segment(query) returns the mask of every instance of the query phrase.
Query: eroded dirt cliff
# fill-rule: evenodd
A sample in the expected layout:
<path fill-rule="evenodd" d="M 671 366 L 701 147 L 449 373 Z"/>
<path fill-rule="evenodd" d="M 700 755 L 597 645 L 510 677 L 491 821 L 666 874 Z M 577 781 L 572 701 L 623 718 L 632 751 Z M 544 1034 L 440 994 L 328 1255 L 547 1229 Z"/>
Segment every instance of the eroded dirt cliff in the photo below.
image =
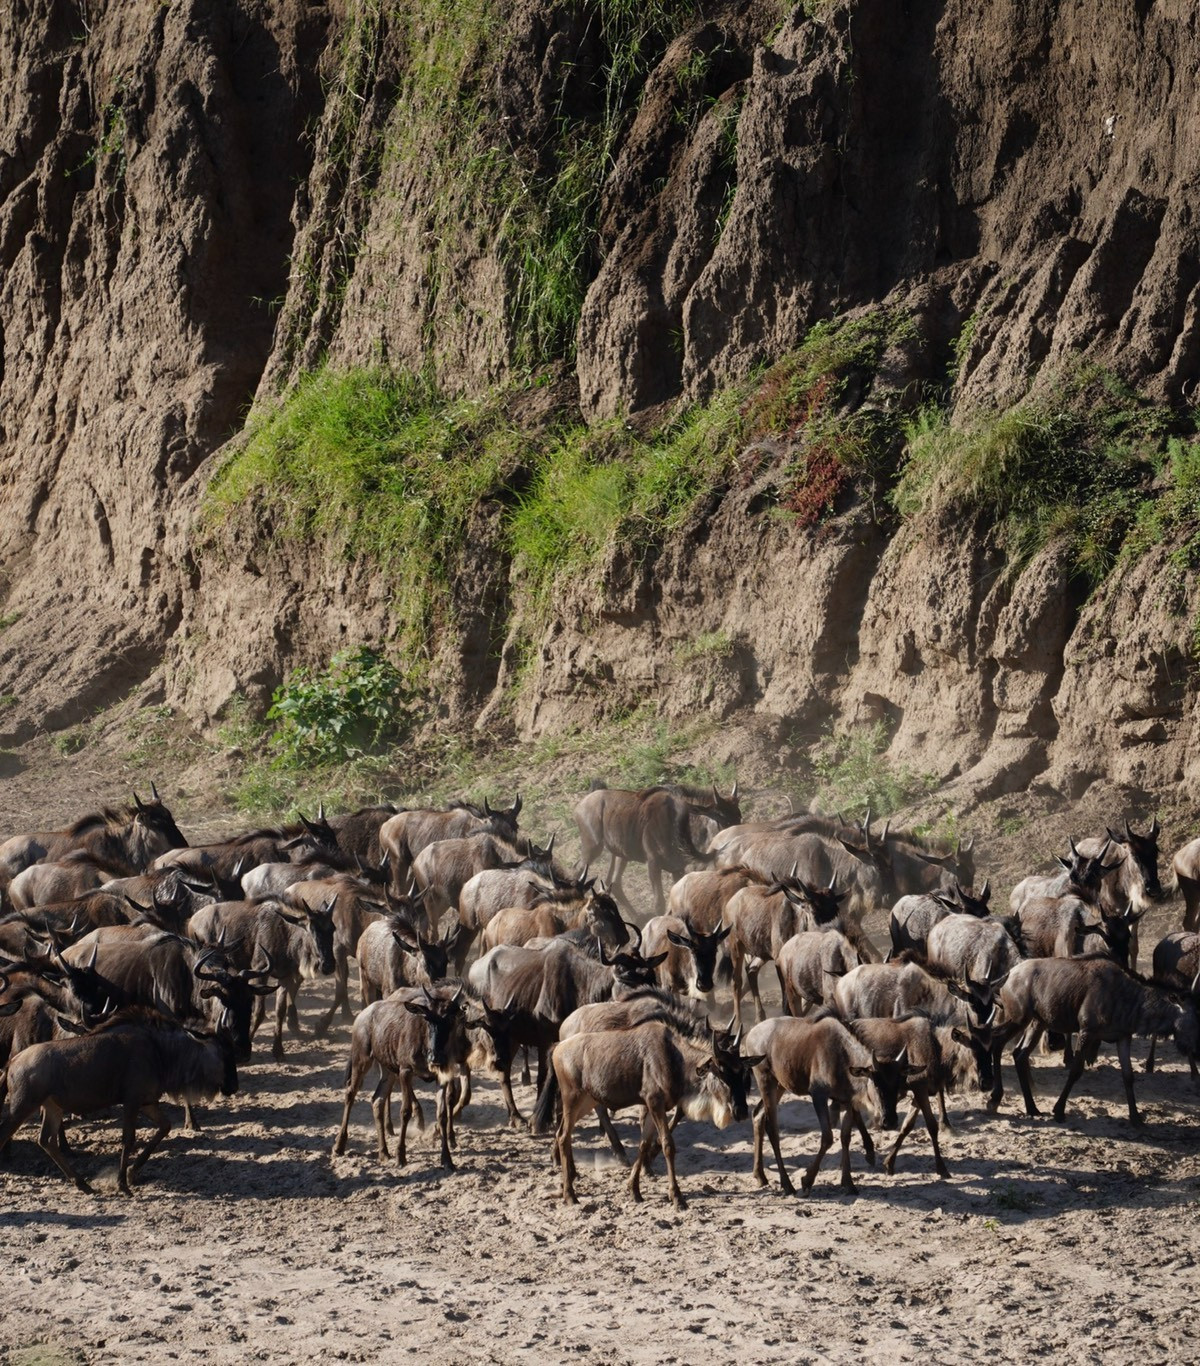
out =
<path fill-rule="evenodd" d="M 472 392 L 549 368 L 586 421 L 700 399 L 796 346 L 820 318 L 890 303 L 912 323 L 859 400 L 910 409 L 940 385 L 955 416 L 1012 402 L 1082 354 L 1179 411 L 1200 379 L 1196 13 L 1184 3 L 887 3 L 660 5 L 633 20 L 615 3 L 281 4 L 12 4 L 0 17 L 1 563 L 5 593 L 0 668 L 8 740 L 70 722 L 144 682 L 206 723 L 240 690 L 261 700 L 294 662 L 323 660 L 345 641 L 389 637 L 387 576 L 321 545 L 280 540 L 252 509 L 223 539 L 199 528 L 203 490 L 247 413 L 322 361 L 429 370 L 446 390 Z M 1054 539 L 1023 568 L 1010 565 L 986 514 L 879 517 L 848 495 L 819 527 L 796 527 L 754 481 L 723 484 L 648 555 L 614 544 L 602 575 L 562 587 L 548 625 L 522 620 L 499 527 L 522 482 L 482 503 L 452 576 L 454 610 L 438 623 L 432 679 L 451 724 L 510 715 L 526 733 L 565 728 L 652 697 L 667 711 L 749 717 L 762 743 L 785 753 L 831 724 L 886 718 L 896 754 L 955 783 L 964 802 L 1041 782 L 1072 796 L 1101 774 L 1137 791 L 1195 793 L 1193 574 L 1156 547 L 1089 591 Z M 557 276 L 521 248 L 528 243 L 576 252 Z"/>

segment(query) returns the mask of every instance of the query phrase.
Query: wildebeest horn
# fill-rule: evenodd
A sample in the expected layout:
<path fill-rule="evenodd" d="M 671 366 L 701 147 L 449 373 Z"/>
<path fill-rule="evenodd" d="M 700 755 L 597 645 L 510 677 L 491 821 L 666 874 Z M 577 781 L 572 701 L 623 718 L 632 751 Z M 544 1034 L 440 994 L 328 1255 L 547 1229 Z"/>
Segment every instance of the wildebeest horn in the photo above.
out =
<path fill-rule="evenodd" d="M 1191 984 L 1190 993 L 1195 994 L 1200 983 L 1200 971 L 1198 971 Z"/>
<path fill-rule="evenodd" d="M 324 824 L 326 820 L 324 809 L 323 800 L 319 805 L 317 816 L 317 821 Z"/>
<path fill-rule="evenodd" d="M 1078 857 L 1078 851 L 1072 835 L 1068 835 L 1068 840 L 1069 848 L 1072 855 Z"/>
<path fill-rule="evenodd" d="M 792 867 L 786 880 L 789 881 L 794 881 L 796 878 L 798 870 L 798 860 L 794 860 Z"/>
<path fill-rule="evenodd" d="M 135 804 L 137 810 L 141 811 L 145 809 L 145 806 L 136 791 L 131 789 Z"/>
<path fill-rule="evenodd" d="M 634 933 L 636 940 L 633 952 L 641 954 L 642 936 L 640 928 L 633 922 L 623 919 L 623 923 L 627 925 Z"/>
<path fill-rule="evenodd" d="M 558 832 L 556 831 L 552 833 L 545 851 L 545 855 L 548 859 L 552 854 L 553 849 Z"/>
<path fill-rule="evenodd" d="M 1152 819 L 1151 825 L 1148 834 L 1147 838 L 1156 839 L 1161 829 L 1157 814 Z"/>
<path fill-rule="evenodd" d="M 209 948 L 196 961 L 193 968 L 193 974 L 199 980 L 219 980 L 221 974 L 208 971 L 208 964 L 218 956 L 216 948 Z"/>
<path fill-rule="evenodd" d="M 153 800 L 156 802 L 162 802 L 155 782 L 152 779 L 151 784 L 151 789 Z"/>
<path fill-rule="evenodd" d="M 269 950 L 264 945 L 263 950 L 266 961 L 266 967 L 262 969 L 256 969 L 250 968 L 243 975 L 248 979 L 253 978 L 261 978 L 265 980 L 274 974 L 273 963 L 273 959 Z"/>
<path fill-rule="evenodd" d="M 730 796 L 730 801 L 736 801 L 738 796 L 738 782 L 735 778 Z"/>
<path fill-rule="evenodd" d="M 835 893 L 836 873 L 831 878 L 826 890 L 830 893 Z"/>
<path fill-rule="evenodd" d="M 613 959 L 606 957 L 602 940 L 597 935 L 596 941 L 599 959 L 602 964 L 606 966 L 612 966 Z"/>
<path fill-rule="evenodd" d="M 490 817 L 495 814 L 490 806 L 489 800 L 485 795 L 483 803 L 483 809 L 486 815 Z"/>
<path fill-rule="evenodd" d="M 990 879 L 985 879 L 985 881 L 977 899 L 985 902 L 989 900 L 990 896 Z"/>
<path fill-rule="evenodd" d="M 886 843 L 888 837 L 890 826 L 890 818 L 885 820 L 883 831 L 880 839 L 882 843 Z"/>
<path fill-rule="evenodd" d="M 457 1004 L 463 995 L 465 988 L 465 983 L 460 982 L 458 989 L 451 999 L 451 1004 Z"/>
<path fill-rule="evenodd" d="M 519 791 L 516 795 L 512 809 L 512 813 L 514 818 L 518 816 L 523 804 L 523 800 Z"/>
<path fill-rule="evenodd" d="M 423 984 L 422 990 L 427 1000 L 431 1006 L 436 1006 L 438 1003 L 429 991 L 428 986 Z"/>

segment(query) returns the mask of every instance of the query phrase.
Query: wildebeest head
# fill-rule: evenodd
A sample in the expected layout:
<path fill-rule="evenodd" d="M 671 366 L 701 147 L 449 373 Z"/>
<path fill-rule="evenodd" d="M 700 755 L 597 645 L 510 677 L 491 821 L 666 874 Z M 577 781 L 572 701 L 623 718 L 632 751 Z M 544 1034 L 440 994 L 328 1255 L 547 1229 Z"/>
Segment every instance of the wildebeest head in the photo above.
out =
<path fill-rule="evenodd" d="M 1102 938 L 1113 960 L 1128 970 L 1133 933 L 1144 912 L 1135 912 L 1131 903 L 1123 911 L 1111 914 L 1100 908 L 1100 924 L 1081 927 L 1084 934 L 1095 933 Z"/>
<path fill-rule="evenodd" d="M 636 943 L 630 951 L 619 951 L 610 958 L 606 956 L 603 943 L 598 939 L 597 944 L 601 963 L 611 968 L 615 984 L 629 988 L 657 985 L 657 967 L 669 957 L 667 951 L 649 958 L 643 957 L 641 951 L 642 938 L 640 929 L 631 922 L 625 922 L 636 936 Z"/>
<path fill-rule="evenodd" d="M 464 989 L 462 984 L 452 996 L 432 995 L 427 988 L 423 988 L 423 999 L 404 1002 L 408 1011 L 425 1019 L 428 1032 L 427 1058 L 429 1070 L 441 1082 L 445 1083 L 458 1074 L 465 1056 L 465 1014 L 463 1006 Z"/>
<path fill-rule="evenodd" d="M 417 930 L 414 941 L 411 930 L 398 921 L 392 925 L 393 938 L 407 952 L 421 959 L 425 973 L 431 982 L 446 978 L 450 954 L 457 942 L 460 923 L 455 919 L 447 925 L 440 938 L 426 937 Z"/>
<path fill-rule="evenodd" d="M 1056 859 L 1068 873 L 1071 887 L 1079 893 L 1085 900 L 1094 901 L 1098 895 L 1102 879 L 1117 872 L 1121 866 L 1121 860 L 1117 859 L 1110 863 L 1104 863 L 1112 841 L 1106 841 L 1099 854 L 1093 857 L 1083 854 L 1077 849 L 1073 836 L 1068 836 L 1070 854 L 1068 859 Z"/>
<path fill-rule="evenodd" d="M 207 1080 L 225 1096 L 234 1095 L 240 1087 L 236 1064 L 238 1059 L 236 1046 L 230 1035 L 220 1028 L 212 1033 L 187 1028 L 185 1032 L 191 1040 L 203 1046 L 208 1055 L 203 1062 L 216 1065 L 204 1069 L 210 1073 Z"/>
<path fill-rule="evenodd" d="M 591 935 L 601 940 L 611 949 L 618 949 L 628 941 L 629 933 L 615 900 L 601 881 L 597 880 L 586 884 L 584 895 L 585 925 Z"/>
<path fill-rule="evenodd" d="M 1123 836 L 1107 828 L 1106 833 L 1112 843 L 1124 849 L 1126 858 L 1132 858 L 1140 875 L 1147 897 L 1153 901 L 1161 901 L 1164 895 L 1158 872 L 1158 839 L 1160 828 L 1158 818 L 1154 817 L 1146 833 L 1139 834 L 1133 830 L 1129 821 L 1125 820 L 1125 832 Z"/>
<path fill-rule="evenodd" d="M 130 832 L 129 852 L 136 866 L 143 868 L 149 867 L 155 858 L 171 849 L 188 848 L 188 842 L 177 826 L 170 811 L 160 798 L 156 785 L 151 782 L 152 800 L 144 803 L 135 790 L 133 794 L 135 806 Z"/>
<path fill-rule="evenodd" d="M 719 947 L 732 931 L 732 925 L 724 926 L 718 925 L 714 931 L 707 934 L 696 931 L 686 918 L 687 933 L 683 934 L 668 930 L 667 937 L 670 942 L 688 951 L 692 956 L 695 966 L 695 988 L 698 993 L 706 994 L 714 990 L 714 978 Z"/>
<path fill-rule="evenodd" d="M 194 963 L 193 974 L 200 985 L 198 994 L 202 1000 L 215 1002 L 219 1008 L 215 1020 L 216 1034 L 230 1039 L 231 1055 L 243 1062 L 251 1057 L 251 1025 L 255 998 L 275 990 L 269 979 L 274 973 L 271 957 L 267 952 L 267 966 L 262 969 L 235 970 L 230 967 L 221 948 L 211 948 L 203 953 Z"/>
<path fill-rule="evenodd" d="M 754 1067 L 763 1062 L 765 1055 L 743 1057 L 740 1052 L 741 1031 L 734 1033 L 729 1029 L 713 1031 L 711 1038 L 711 1056 L 699 1064 L 698 1071 L 701 1077 L 707 1079 L 710 1099 L 713 1103 L 712 1118 L 717 1128 L 724 1128 L 730 1119 L 740 1122 L 749 1117 L 748 1093 Z M 723 1102 L 728 1105 L 728 1111 L 723 1113 Z M 727 1094 L 728 1100 L 721 1093 L 722 1089 Z"/>
<path fill-rule="evenodd" d="M 933 899 L 953 913 L 970 915 L 980 918 L 986 918 L 989 914 L 990 890 L 990 879 L 985 881 L 984 885 L 977 897 L 962 885 L 961 880 L 956 880 L 954 887 L 948 892 L 932 892 Z"/>
<path fill-rule="evenodd" d="M 300 963 L 301 969 L 310 968 L 316 975 L 327 976 L 333 973 L 335 965 L 334 945 L 335 927 L 333 912 L 337 900 L 336 893 L 321 908 L 299 907 L 289 913 L 275 907 L 275 913 L 291 924 L 305 927 L 308 932 L 305 937 L 305 950 L 308 961 Z"/>
<path fill-rule="evenodd" d="M 473 1067 L 481 1065 L 498 1073 L 507 1073 L 511 1066 L 515 1052 L 512 1035 L 515 1018 L 519 1012 L 515 1002 L 511 998 L 503 1007 L 495 1009 L 485 1002 L 476 1002 L 482 1013 L 476 1017 L 467 1016 L 466 1026 L 478 1036 L 483 1035 L 486 1041 L 479 1039 L 472 1055 L 471 1063 Z"/>
<path fill-rule="evenodd" d="M 485 797 L 483 808 L 484 815 L 493 822 L 493 828 L 499 833 L 515 837 L 518 832 L 518 819 L 522 804 L 522 796 L 518 792 L 512 806 L 508 808 L 493 809 Z"/>
<path fill-rule="evenodd" d="M 801 880 L 790 881 L 783 888 L 785 897 L 794 907 L 811 912 L 816 924 L 830 924 L 836 921 L 840 911 L 839 903 L 846 899 L 848 892 L 837 893 L 835 877 L 824 889 Z"/>
<path fill-rule="evenodd" d="M 970 1049 L 975 1060 L 980 1090 L 991 1090 L 994 1077 L 992 1055 L 992 1045 L 996 1008 L 993 997 L 1008 974 L 1006 974 L 995 982 L 982 985 L 966 982 L 947 982 L 948 991 L 968 1005 L 966 1028 L 961 1028 L 956 1038 Z"/>
<path fill-rule="evenodd" d="M 712 797 L 711 805 L 706 807 L 706 813 L 712 817 L 722 829 L 743 823 L 738 794 L 738 784 L 735 779 L 730 793 L 727 797 L 721 794 L 714 783 L 711 787 Z"/>

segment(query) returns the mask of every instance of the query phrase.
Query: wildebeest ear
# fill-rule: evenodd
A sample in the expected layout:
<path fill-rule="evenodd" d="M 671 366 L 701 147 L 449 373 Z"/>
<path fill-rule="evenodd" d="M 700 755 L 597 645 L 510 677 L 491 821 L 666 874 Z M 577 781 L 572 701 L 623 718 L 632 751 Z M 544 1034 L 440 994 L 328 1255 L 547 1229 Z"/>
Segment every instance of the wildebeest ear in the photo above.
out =
<path fill-rule="evenodd" d="M 422 1002 L 405 1002 L 405 1007 L 409 1012 L 422 1017 L 429 1021 L 432 1017 L 432 1013 Z"/>
<path fill-rule="evenodd" d="M 961 910 L 961 906 L 953 899 L 936 892 L 932 894 L 932 899 L 945 908 L 955 912 Z"/>
<path fill-rule="evenodd" d="M 1071 872 L 1073 867 L 1072 863 L 1068 860 L 1056 855 L 1056 860 L 1066 871 Z"/>
<path fill-rule="evenodd" d="M 703 1076 L 711 1074 L 715 1071 L 715 1061 L 710 1058 L 698 1063 L 696 1071 L 698 1076 Z"/>
<path fill-rule="evenodd" d="M 202 999 L 211 999 L 217 995 L 217 986 L 205 986 L 200 990 L 199 995 Z"/>
<path fill-rule="evenodd" d="M 667 931 L 667 937 L 670 942 L 679 947 L 687 949 L 692 946 L 692 941 L 686 936 L 673 931 Z"/>
<path fill-rule="evenodd" d="M 874 1069 L 871 1067 L 859 1067 L 851 1066 L 849 1070 L 851 1075 L 859 1077 L 870 1077 Z"/>
<path fill-rule="evenodd" d="M 718 926 L 717 930 L 713 932 L 712 936 L 717 944 L 722 942 L 731 934 L 733 926 L 731 925 Z"/>
<path fill-rule="evenodd" d="M 299 916 L 288 914 L 277 908 L 273 907 L 274 913 L 282 919 L 293 925 L 300 926 L 306 924 L 306 916 L 301 915 Z"/>
<path fill-rule="evenodd" d="M 1106 826 L 1106 834 L 1108 838 L 1112 843 L 1122 845 L 1128 842 L 1128 837 L 1116 833 Z"/>
<path fill-rule="evenodd" d="M 951 1036 L 954 1041 L 965 1046 L 970 1047 L 972 1043 L 971 1035 L 967 1032 L 956 1026 L 951 1030 Z"/>
<path fill-rule="evenodd" d="M 761 1055 L 747 1056 L 741 1058 L 742 1063 L 747 1067 L 752 1069 L 761 1065 L 766 1059 L 766 1054 Z"/>
<path fill-rule="evenodd" d="M 59 1027 L 64 1029 L 71 1033 L 83 1035 L 90 1032 L 87 1026 L 77 1021 L 72 1020 L 56 1013 L 55 1019 Z M 12 1013 L 5 1010 L 0 1013 Z"/>
<path fill-rule="evenodd" d="M 854 845 L 838 836 L 838 841 L 846 851 L 856 858 L 865 862 L 873 862 L 868 848 Z"/>
<path fill-rule="evenodd" d="M 663 953 L 649 957 L 644 960 L 649 967 L 656 967 L 667 960 L 668 953 L 664 951 Z"/>
<path fill-rule="evenodd" d="M 19 1010 L 23 1004 L 23 999 L 19 999 L 0 1004 L 0 1017 L 5 1017 L 14 1014 Z"/>

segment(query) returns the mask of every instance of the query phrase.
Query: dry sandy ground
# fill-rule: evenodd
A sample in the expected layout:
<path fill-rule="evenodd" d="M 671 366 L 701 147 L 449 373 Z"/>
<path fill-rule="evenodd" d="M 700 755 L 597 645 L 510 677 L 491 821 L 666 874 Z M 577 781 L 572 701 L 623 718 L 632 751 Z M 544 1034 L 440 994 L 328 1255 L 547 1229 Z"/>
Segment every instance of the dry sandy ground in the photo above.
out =
<path fill-rule="evenodd" d="M 496 1085 L 483 1081 L 461 1130 L 457 1172 L 442 1175 L 428 1134 L 411 1143 L 407 1170 L 375 1161 L 367 1094 L 358 1099 L 346 1158 L 331 1160 L 349 1033 L 340 1025 L 328 1041 L 290 1040 L 283 1068 L 263 1054 L 243 1070 L 241 1093 L 204 1113 L 202 1135 L 172 1134 L 131 1200 L 113 1193 L 116 1121 L 75 1126 L 81 1169 L 105 1187 L 95 1198 L 74 1191 L 25 1137 L 0 1169 L 0 1239 L 7 1253 L 0 1362 L 419 1360 L 438 1361 L 956 1361 L 1054 1355 L 1073 1361 L 1193 1360 L 1198 1332 L 1199 1099 L 1171 1047 L 1163 1071 L 1137 1082 L 1147 1124 L 1136 1132 L 1126 1123 L 1115 1057 L 1108 1056 L 1080 1082 L 1065 1125 L 1017 1114 L 1011 1066 L 1002 1114 L 990 1118 L 963 1096 L 943 1145 L 953 1179 L 936 1181 L 923 1127 L 902 1151 L 894 1179 L 866 1168 L 855 1140 L 856 1198 L 840 1195 L 832 1155 L 808 1198 L 754 1188 L 748 1126 L 680 1128 L 680 1174 L 691 1208 L 678 1214 L 667 1204 L 662 1174 L 646 1183 L 646 1204 L 635 1207 L 589 1122 L 578 1146 L 580 1207 L 563 1208 L 545 1142 L 505 1128 Z M 17 780 L 0 795 L 0 817 L 11 830 L 35 807 L 49 818 L 62 798 Z M 793 1168 L 816 1151 L 811 1105 L 792 1101 L 783 1109 L 785 1154 Z M 1037 1082 L 1048 1109 L 1062 1074 L 1054 1059 L 1040 1059 Z M 301 1016 L 309 1023 L 331 986 L 310 987 Z M 71 802 L 116 795 L 97 786 Z M 518 1087 L 518 1100 L 528 1112 L 533 1090 Z"/>

